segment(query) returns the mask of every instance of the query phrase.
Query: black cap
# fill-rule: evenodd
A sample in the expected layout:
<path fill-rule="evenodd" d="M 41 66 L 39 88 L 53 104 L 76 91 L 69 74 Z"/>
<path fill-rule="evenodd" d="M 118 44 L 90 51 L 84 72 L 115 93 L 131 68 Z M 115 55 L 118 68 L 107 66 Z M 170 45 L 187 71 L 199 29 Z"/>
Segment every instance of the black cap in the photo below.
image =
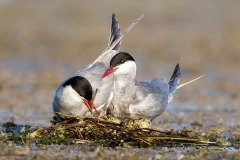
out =
<path fill-rule="evenodd" d="M 133 57 L 129 54 L 125 52 L 120 52 L 114 56 L 111 60 L 110 63 L 110 67 L 115 67 L 126 62 L 127 61 L 135 61 Z"/>
<path fill-rule="evenodd" d="M 76 76 L 74 77 L 73 77 L 67 80 L 63 85 L 63 87 L 70 85 L 71 85 L 74 90 L 81 96 L 88 100 L 89 101 L 93 100 L 92 99 L 92 87 L 88 80 L 85 78 L 81 76 Z"/>

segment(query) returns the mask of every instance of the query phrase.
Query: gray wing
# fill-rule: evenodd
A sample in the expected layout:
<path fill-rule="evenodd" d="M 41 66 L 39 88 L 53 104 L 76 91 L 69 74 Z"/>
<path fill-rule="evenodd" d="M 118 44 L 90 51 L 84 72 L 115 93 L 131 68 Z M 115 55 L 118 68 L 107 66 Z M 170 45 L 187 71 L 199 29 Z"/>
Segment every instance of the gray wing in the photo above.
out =
<path fill-rule="evenodd" d="M 102 54 L 92 63 L 80 70 L 72 76 L 74 76 L 79 75 L 84 77 L 89 80 L 89 81 L 92 86 L 94 93 L 96 89 L 98 89 L 98 93 L 96 97 L 94 102 L 96 106 L 99 106 L 106 102 L 111 92 L 111 91 L 113 84 L 113 75 L 111 75 L 102 79 L 102 76 L 109 67 L 110 65 L 110 61 L 113 56 L 117 54 L 120 49 L 122 41 L 122 38 L 117 44 L 113 44 L 117 38 L 121 35 L 119 24 L 115 15 L 114 13 L 112 16 L 112 22 L 110 31 L 110 35 L 108 45 L 108 47 L 113 47 L 113 49 Z"/>
<path fill-rule="evenodd" d="M 152 79 L 145 81 L 142 82 L 151 83 L 159 87 L 163 87 L 167 92 L 169 90 L 169 86 L 165 78 L 152 78 Z"/>
<path fill-rule="evenodd" d="M 72 76 L 76 76 L 77 75 L 85 77 L 90 83 L 92 86 L 94 94 L 97 88 L 98 90 L 95 100 L 94 101 L 94 102 L 97 107 L 101 105 L 107 101 L 112 89 L 113 83 L 113 75 L 107 76 L 109 77 L 102 78 L 102 76 L 108 68 L 105 63 L 101 62 L 98 62 L 94 64 L 89 68 L 86 68 L 77 72 Z"/>
<path fill-rule="evenodd" d="M 122 40 L 120 40 L 117 44 L 113 44 L 113 43 L 121 34 L 120 28 L 116 17 L 114 13 L 112 16 L 112 22 L 110 31 L 110 36 L 109 40 L 108 47 L 114 45 L 113 49 L 103 53 L 93 62 L 78 71 L 70 77 L 79 76 L 85 77 L 90 83 L 93 89 L 93 93 L 97 89 L 98 89 L 98 93 L 94 101 L 96 106 L 102 105 L 103 103 L 107 101 L 108 97 L 109 97 L 113 82 L 113 77 L 111 76 L 105 77 L 107 78 L 102 79 L 102 76 L 104 73 L 109 67 L 111 58 L 117 53 L 120 48 Z M 66 81 L 69 79 L 65 80 L 62 84 Z"/>
<path fill-rule="evenodd" d="M 96 103 L 101 103 L 105 101 L 105 96 L 108 98 L 110 94 L 113 82 L 113 77 L 111 76 L 105 77 L 103 80 L 102 77 L 103 73 L 108 69 L 111 58 L 117 53 L 120 48 L 122 39 L 131 28 L 141 19 L 147 14 L 145 13 L 136 20 L 121 34 L 117 19 L 115 15 L 113 13 L 112 17 L 111 34 L 109 40 L 109 45 L 94 62 L 91 63 L 82 69 L 78 71 L 70 77 L 64 81 L 62 83 L 59 87 L 56 92 L 62 87 L 62 84 L 70 78 L 77 75 L 82 76 L 89 80 L 93 88 L 94 93 L 97 87 L 99 89 L 98 93 L 94 102 L 95 102 L 96 107 L 101 106 Z"/>
<path fill-rule="evenodd" d="M 136 98 L 130 106 L 129 105 L 129 110 L 131 114 L 135 117 L 137 117 L 146 118 L 151 120 L 162 114 L 168 103 L 168 89 L 166 81 L 164 83 L 164 79 L 154 79 L 156 78 L 146 81 L 136 82 Z"/>

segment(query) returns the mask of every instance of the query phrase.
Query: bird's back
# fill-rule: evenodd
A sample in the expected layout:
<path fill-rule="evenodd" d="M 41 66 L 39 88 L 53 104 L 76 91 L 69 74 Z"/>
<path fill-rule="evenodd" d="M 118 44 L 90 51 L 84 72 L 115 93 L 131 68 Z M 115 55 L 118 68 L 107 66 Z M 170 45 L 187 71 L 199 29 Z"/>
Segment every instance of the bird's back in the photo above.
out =
<path fill-rule="evenodd" d="M 168 85 L 165 80 L 160 78 L 158 79 L 153 79 L 146 81 L 139 81 L 141 82 L 136 81 L 136 98 L 131 104 L 129 107 L 130 112 L 134 117 L 145 118 L 150 119 L 150 120 L 162 114 L 168 103 Z"/>

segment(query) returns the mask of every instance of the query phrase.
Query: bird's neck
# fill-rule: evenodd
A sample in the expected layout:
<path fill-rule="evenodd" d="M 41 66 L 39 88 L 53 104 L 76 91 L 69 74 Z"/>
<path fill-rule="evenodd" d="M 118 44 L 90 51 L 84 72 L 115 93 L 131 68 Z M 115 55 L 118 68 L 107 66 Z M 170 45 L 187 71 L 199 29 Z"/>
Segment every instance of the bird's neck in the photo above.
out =
<path fill-rule="evenodd" d="M 114 85 L 112 93 L 113 93 L 113 97 L 110 108 L 111 114 L 118 117 L 122 120 L 127 117 L 131 117 L 131 116 L 129 112 L 129 106 L 133 101 L 135 97 L 135 80 L 130 77 L 130 75 L 116 75 L 118 76 L 114 76 Z"/>
<path fill-rule="evenodd" d="M 115 75 L 114 78 L 114 87 L 120 88 L 124 88 L 129 86 L 130 85 L 135 86 L 133 85 L 135 82 L 135 76 L 127 74 L 122 74 L 120 75 Z"/>

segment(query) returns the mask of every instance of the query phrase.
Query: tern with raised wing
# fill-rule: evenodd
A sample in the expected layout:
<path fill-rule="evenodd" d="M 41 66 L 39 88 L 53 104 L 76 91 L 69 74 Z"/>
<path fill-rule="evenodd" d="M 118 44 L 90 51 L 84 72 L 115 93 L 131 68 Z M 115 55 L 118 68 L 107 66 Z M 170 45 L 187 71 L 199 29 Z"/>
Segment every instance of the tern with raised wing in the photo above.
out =
<path fill-rule="evenodd" d="M 118 53 L 121 45 L 122 39 L 127 32 L 142 18 L 146 15 L 146 13 L 141 16 L 135 21 L 121 34 L 119 25 L 117 20 L 115 14 L 112 15 L 112 23 L 110 32 L 110 36 L 108 46 L 96 60 L 85 67 L 81 69 L 60 84 L 54 95 L 52 104 L 54 112 L 58 112 L 64 114 L 74 116 L 82 116 L 91 114 L 93 108 L 98 114 L 97 108 L 105 103 L 108 99 L 110 95 L 112 89 L 113 83 L 113 76 L 110 76 L 102 80 L 102 74 L 107 70 L 110 61 L 112 57 Z M 95 90 L 98 89 L 98 93 L 93 103 L 92 98 Z M 63 115 L 59 117 L 64 118 Z"/>

